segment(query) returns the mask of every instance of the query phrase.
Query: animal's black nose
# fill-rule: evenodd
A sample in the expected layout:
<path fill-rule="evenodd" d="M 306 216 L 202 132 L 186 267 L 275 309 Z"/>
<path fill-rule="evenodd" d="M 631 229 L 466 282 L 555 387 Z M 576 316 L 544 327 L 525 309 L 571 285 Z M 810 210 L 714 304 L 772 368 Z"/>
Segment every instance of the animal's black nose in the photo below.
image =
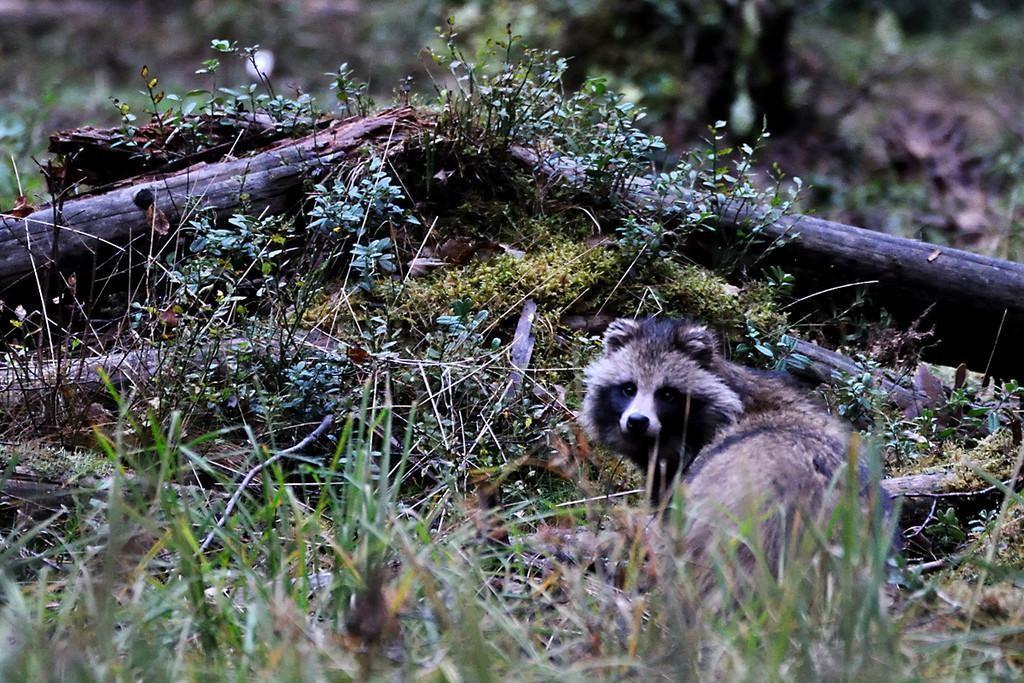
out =
<path fill-rule="evenodd" d="M 650 421 L 648 417 L 639 413 L 635 413 L 628 416 L 627 421 L 627 431 L 634 434 L 643 434 L 647 431 Z"/>

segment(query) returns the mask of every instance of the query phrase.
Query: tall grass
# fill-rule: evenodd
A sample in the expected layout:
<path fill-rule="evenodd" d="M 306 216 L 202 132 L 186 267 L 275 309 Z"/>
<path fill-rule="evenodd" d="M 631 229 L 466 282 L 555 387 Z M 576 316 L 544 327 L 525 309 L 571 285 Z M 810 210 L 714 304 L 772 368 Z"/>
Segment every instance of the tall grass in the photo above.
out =
<path fill-rule="evenodd" d="M 640 511 L 591 509 L 592 518 L 617 540 L 599 551 L 600 563 L 565 564 L 542 552 L 534 530 L 548 520 L 495 511 L 509 529 L 509 543 L 489 541 L 464 506 L 453 506 L 416 486 L 402 493 L 411 441 L 394 448 L 391 410 L 364 404 L 340 429 L 333 452 L 290 453 L 261 470 L 259 485 L 245 492 L 222 525 L 226 494 L 235 492 L 235 478 L 200 455 L 207 438 L 183 443 L 173 421 L 144 448 L 130 448 L 117 438 L 106 443 L 117 474 L 78 506 L 11 522 L 1 538 L 0 680 L 131 680 L 594 680 L 910 680 L 922 660 L 903 646 L 902 626 L 889 616 L 891 530 L 879 514 L 865 515 L 854 494 L 845 498 L 826 528 L 809 527 L 791 543 L 777 566 L 760 565 L 745 581 L 732 571 L 738 546 L 757 547 L 756 524 L 740 524 L 752 534 L 720 555 L 719 582 L 710 593 L 698 590 L 671 539 L 685 523 L 685 503 L 674 504 L 666 523 L 654 526 Z M 253 441 L 247 469 L 271 459 L 272 451 Z M 562 532 L 562 551 L 581 542 L 583 531 Z M 212 532 L 215 540 L 203 551 L 201 539 Z"/>

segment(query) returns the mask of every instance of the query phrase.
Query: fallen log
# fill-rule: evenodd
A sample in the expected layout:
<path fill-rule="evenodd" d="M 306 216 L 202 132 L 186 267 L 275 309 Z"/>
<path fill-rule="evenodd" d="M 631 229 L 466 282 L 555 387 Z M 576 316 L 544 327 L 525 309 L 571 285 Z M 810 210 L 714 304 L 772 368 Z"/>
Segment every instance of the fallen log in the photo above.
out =
<path fill-rule="evenodd" d="M 864 367 L 854 360 L 840 353 L 824 347 L 788 336 L 783 337 L 782 343 L 789 347 L 790 353 L 785 359 L 786 371 L 799 378 L 818 384 L 838 385 L 845 377 L 861 375 L 865 371 Z M 887 399 L 902 409 L 919 404 L 922 398 L 911 389 L 904 387 L 881 370 L 871 372 L 872 380 L 884 392 Z"/>
<path fill-rule="evenodd" d="M 935 326 L 936 344 L 925 350 L 926 359 L 942 364 L 967 366 L 996 376 L 1024 378 L 1024 356 L 1016 351 L 1024 345 L 1024 265 L 796 214 L 765 223 L 761 231 L 765 242 L 780 245 L 763 263 L 777 263 L 797 275 L 797 282 L 807 294 L 866 281 L 877 304 L 888 310 L 899 324 L 910 324 L 932 305 L 927 321 Z M 154 229 L 146 211 L 152 204 L 175 226 L 195 198 L 220 216 L 237 210 L 244 204 L 249 212 L 278 212 L 293 208 L 301 193 L 302 181 L 315 166 L 340 163 L 366 145 L 385 145 L 394 152 L 408 133 L 425 125 L 410 108 L 338 122 L 301 140 L 284 142 L 248 158 L 192 166 L 181 171 L 67 201 L 61 207 L 41 209 L 26 217 L 0 216 L 0 285 L 8 284 L 56 263 L 60 265 L 94 252 L 103 244 L 121 250 L 135 238 L 147 243 Z M 522 147 L 513 147 L 511 156 L 545 178 L 582 186 L 584 173 L 570 159 L 545 157 Z M 641 205 L 659 204 L 668 211 L 683 211 L 692 204 L 693 195 L 662 196 L 652 190 L 648 179 L 638 179 L 629 187 L 628 200 Z M 736 230 L 763 221 L 764 209 L 733 201 L 720 208 L 717 223 L 720 231 Z M 690 259 L 710 261 L 715 245 L 708 235 L 694 234 L 682 246 Z"/>
<path fill-rule="evenodd" d="M 881 484 L 884 490 L 900 503 L 900 522 L 902 528 L 907 529 L 925 525 L 933 518 L 937 506 L 957 508 L 967 516 L 986 504 L 990 505 L 1002 495 L 994 486 L 977 491 L 961 491 L 949 490 L 956 478 L 950 473 L 935 473 L 896 477 L 882 480 Z M 81 479 L 73 482 L 55 481 L 41 476 L 24 468 L 18 468 L 17 472 L 8 478 L 0 481 L 0 507 L 5 505 L 22 508 L 27 505 L 54 510 L 64 498 L 75 497 L 105 495 L 107 489 L 95 478 Z M 597 500 L 616 497 L 617 493 L 610 497 L 600 496 Z"/>
<path fill-rule="evenodd" d="M 180 359 L 171 346 L 165 349 L 148 345 L 129 351 L 113 351 L 103 355 L 67 358 L 60 361 L 39 361 L 33 358 L 19 364 L 9 363 L 0 365 L 0 406 L 31 405 L 36 399 L 43 398 L 56 391 L 72 388 L 78 396 L 98 397 L 106 393 L 104 375 L 112 387 L 120 391 L 145 383 Z M 224 355 L 246 341 L 229 340 L 213 351 L 221 362 Z M 201 348 L 186 360 L 193 364 L 212 352 L 207 348 Z"/>
<path fill-rule="evenodd" d="M 951 367 L 963 363 L 975 370 L 1002 377 L 1024 378 L 1024 314 L 1024 264 L 1002 260 L 803 215 L 786 216 L 764 223 L 765 209 L 736 200 L 718 208 L 718 231 L 735 231 L 754 225 L 763 225 L 763 242 L 778 247 L 758 265 L 776 264 L 795 274 L 802 293 L 811 294 L 866 281 L 876 303 L 891 313 L 899 325 L 910 325 L 932 306 L 925 323 L 935 326 L 936 343 L 925 350 L 926 359 Z M 512 157 L 549 182 L 564 182 L 582 189 L 586 179 L 582 169 L 570 159 L 540 155 L 531 149 L 513 147 Z M 669 211 L 686 212 L 695 199 L 691 192 L 665 196 L 652 191 L 650 179 L 639 178 L 627 188 L 627 200 L 639 206 L 658 206 Z M 716 248 L 712 234 L 693 234 L 681 246 L 688 258 L 709 264 Z"/>
<path fill-rule="evenodd" d="M 148 243 L 154 230 L 153 219 L 146 216 L 151 205 L 163 213 L 171 227 L 177 225 L 198 200 L 200 206 L 222 218 L 245 207 L 248 212 L 273 214 L 293 209 L 301 197 L 303 180 L 319 167 L 327 170 L 366 158 L 361 150 L 366 147 L 379 147 L 388 154 L 397 150 L 406 135 L 420 126 L 413 109 L 392 109 L 370 117 L 341 120 L 304 138 L 281 142 L 251 157 L 214 163 L 201 163 L 168 175 L 132 179 L 131 183 L 68 200 L 58 207 L 44 207 L 24 217 L 0 214 L 0 284 L 12 284 L 50 266 L 64 266 L 76 259 L 94 254 L 103 246 L 121 250 L 138 238 Z"/>
<path fill-rule="evenodd" d="M 17 509 L 20 513 L 33 515 L 39 512 L 51 512 L 59 510 L 63 507 L 71 507 L 70 503 L 77 500 L 84 500 L 94 496 L 102 490 L 98 478 L 86 477 L 79 480 L 60 481 L 42 476 L 25 467 L 15 467 L 13 472 L 5 479 L 0 469 L 0 510 L 6 508 Z"/>
<path fill-rule="evenodd" d="M 0 362 L 0 407 L 29 406 L 55 392 L 70 392 L 85 401 L 108 395 L 107 383 L 118 392 L 125 393 L 156 380 L 164 373 L 180 373 L 182 369 L 193 370 L 204 369 L 212 371 L 232 364 L 239 353 L 257 353 L 263 356 L 275 356 L 281 353 L 280 339 L 272 338 L 264 340 L 234 337 L 200 343 L 191 346 L 182 344 L 140 344 L 138 348 L 128 350 L 120 349 L 94 355 L 68 357 L 58 360 L 21 359 L 17 362 Z M 316 330 L 306 330 L 295 336 L 292 341 L 296 348 L 316 348 L 326 352 L 343 350 L 343 346 Z"/>
<path fill-rule="evenodd" d="M 63 158 L 64 186 L 81 181 L 94 186 L 108 184 L 145 174 L 168 173 L 204 162 L 216 162 L 228 156 L 237 157 L 288 137 L 287 131 L 265 113 L 214 116 L 202 114 L 195 117 L 192 124 L 207 137 L 200 149 L 189 149 L 195 145 L 181 136 L 175 138 L 172 126 L 153 122 L 137 127 L 129 138 L 121 128 L 103 129 L 86 127 L 56 132 L 50 136 L 48 151 Z M 312 121 L 302 120 L 295 123 L 308 129 L 312 127 Z"/>
<path fill-rule="evenodd" d="M 231 356 L 241 350 L 252 350 L 252 340 L 238 338 L 223 341 L 214 347 L 200 347 L 185 358 L 172 347 L 148 346 L 135 350 L 32 366 L 31 372 L 0 367 L 0 406 L 31 402 L 33 396 L 52 392 L 61 382 L 86 396 L 97 396 L 106 390 L 100 376 L 105 375 L 116 389 L 127 390 L 132 386 L 146 383 L 178 363 L 212 367 L 231 362 Z M 924 527 L 933 518 L 937 506 L 953 507 L 967 516 L 998 499 L 1002 494 L 999 487 L 991 486 L 976 490 L 956 490 L 961 479 L 952 471 L 909 475 L 884 479 L 881 483 L 886 492 L 900 503 L 902 528 Z M 23 468 L 9 479 L 0 483 L 0 503 L 14 504 L 31 502 L 48 509 L 61 498 L 82 490 L 91 491 L 90 487 L 78 485 L 71 491 L 65 483 L 41 479 Z M 819 382 L 835 382 L 838 376 L 835 371 L 857 370 L 856 364 L 841 354 L 799 341 L 793 348 L 808 356 L 809 361 L 801 365 L 805 376 Z M 333 342 L 312 330 L 295 341 L 299 344 L 320 348 L 333 348 Z M 514 372 L 521 372 L 527 361 L 523 345 L 528 343 L 517 339 L 513 349 Z M 913 395 L 912 391 L 893 383 L 886 386 L 894 400 Z M 525 306 L 523 320 L 532 319 L 532 308 Z M 581 320 L 570 320 L 572 326 L 583 325 Z M 530 335 L 524 322 L 523 339 Z"/>

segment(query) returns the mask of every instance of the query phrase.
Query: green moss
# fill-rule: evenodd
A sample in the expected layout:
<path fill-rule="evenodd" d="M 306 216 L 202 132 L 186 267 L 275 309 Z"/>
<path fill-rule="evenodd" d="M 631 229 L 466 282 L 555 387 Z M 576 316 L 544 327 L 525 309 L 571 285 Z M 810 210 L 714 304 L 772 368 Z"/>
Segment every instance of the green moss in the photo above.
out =
<path fill-rule="evenodd" d="M 594 232 L 594 223 L 587 213 L 580 211 L 559 211 L 538 215 L 530 214 L 530 201 L 522 199 L 512 202 L 474 197 L 461 203 L 438 223 L 437 235 L 512 243 L 524 251 L 552 244 L 560 239 L 581 241 Z"/>
<path fill-rule="evenodd" d="M 944 443 L 941 461 L 947 469 L 951 466 L 956 479 L 950 490 L 962 491 L 982 489 L 991 485 L 989 480 L 981 476 L 978 472 L 984 472 L 1001 480 L 1009 479 L 1017 454 L 1017 448 L 1014 444 L 1012 433 L 1006 429 L 1002 429 L 985 438 L 973 448 L 967 449 L 960 444 L 952 443 Z"/>
<path fill-rule="evenodd" d="M 788 326 L 788 320 L 785 314 L 779 310 L 775 297 L 775 291 L 765 282 L 752 282 L 741 291 L 739 297 L 744 316 L 748 320 L 757 328 L 763 330 L 782 330 Z"/>
<path fill-rule="evenodd" d="M 999 539 L 996 547 L 995 558 L 996 564 L 1014 569 L 1017 574 L 1024 565 L 1024 511 L 1019 504 L 1008 510 L 1007 514 L 999 526 Z M 1016 592 L 1020 594 L 1019 588 Z"/>
<path fill-rule="evenodd" d="M 618 260 L 616 254 L 606 249 L 555 238 L 547 248 L 537 250 L 520 258 L 506 254 L 484 261 L 474 262 L 460 268 L 446 269 L 433 278 L 426 278 L 412 283 L 406 293 L 404 308 L 410 313 L 447 310 L 453 300 L 470 300 L 475 309 L 491 311 L 493 317 L 500 319 L 518 312 L 526 298 L 533 298 L 545 313 L 557 315 L 569 309 L 585 297 L 590 301 L 613 288 L 618 276 Z"/>
<path fill-rule="evenodd" d="M 966 581 L 975 582 L 981 578 L 981 570 L 985 569 L 986 584 L 997 585 L 1004 582 L 1011 583 L 1014 592 L 1020 594 L 1018 584 L 1021 569 L 1024 565 L 1024 509 L 1019 505 L 1011 505 L 1007 510 L 1005 515 L 990 525 L 982 532 L 973 537 L 961 554 L 966 561 L 956 564 L 945 572 L 946 578 L 956 581 Z M 991 562 L 986 559 L 992 551 Z"/>
<path fill-rule="evenodd" d="M 942 443 L 940 451 L 902 463 L 890 471 L 890 476 L 902 476 L 914 474 L 943 473 L 950 473 L 954 475 L 950 480 L 947 491 L 959 491 L 976 490 L 990 486 L 990 482 L 978 473 L 985 472 L 1002 480 L 1009 477 L 1017 452 L 1011 432 L 1006 429 L 1001 429 L 978 442 L 976 446 L 968 447 L 962 441 L 950 440 Z"/>
<path fill-rule="evenodd" d="M 776 306 L 772 289 L 763 283 L 752 282 L 743 288 L 736 287 L 715 273 L 697 266 L 666 261 L 662 266 L 661 283 L 658 288 L 663 297 L 667 313 L 671 315 L 681 315 L 698 319 L 720 329 L 739 332 L 745 329 L 747 320 L 759 329 L 769 331 L 784 328 L 786 324 L 785 315 L 779 312 Z"/>
<path fill-rule="evenodd" d="M 69 450 L 61 447 L 40 443 L 36 444 L 28 443 L 12 447 L 0 446 L 0 471 L 6 470 L 12 463 L 35 475 L 48 479 L 65 482 L 72 481 L 85 477 L 103 477 L 113 473 L 113 465 L 105 456 L 89 450 L 81 449 Z"/>
<path fill-rule="evenodd" d="M 669 312 L 678 315 L 685 315 L 721 325 L 735 325 L 742 315 L 738 294 L 739 290 L 724 279 L 705 269 L 695 266 L 666 262 L 663 266 L 662 284 L 658 287 L 670 308 Z"/>

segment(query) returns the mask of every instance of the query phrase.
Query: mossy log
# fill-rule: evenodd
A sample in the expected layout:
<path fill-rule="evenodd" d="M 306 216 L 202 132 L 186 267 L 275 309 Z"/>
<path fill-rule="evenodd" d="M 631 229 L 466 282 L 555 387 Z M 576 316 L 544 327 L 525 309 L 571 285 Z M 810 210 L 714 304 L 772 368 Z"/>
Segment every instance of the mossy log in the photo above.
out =
<path fill-rule="evenodd" d="M 811 294 L 866 281 L 874 301 L 892 314 L 898 324 L 909 326 L 926 313 L 926 325 L 934 325 L 936 343 L 925 350 L 926 359 L 952 367 L 964 363 L 970 368 L 1000 377 L 1024 378 L 1024 279 L 1024 264 L 1007 261 L 803 215 L 790 215 L 762 226 L 765 243 L 778 246 L 760 265 L 777 264 L 795 274 L 802 293 Z M 559 180 L 582 188 L 586 179 L 582 169 L 570 160 L 543 156 L 528 148 L 513 148 L 512 156 L 548 182 Z M 692 202 L 692 195 L 682 194 L 666 197 L 650 190 L 650 180 L 640 177 L 629 186 L 628 199 L 641 206 L 659 205 L 668 210 L 685 210 Z M 720 208 L 716 226 L 725 233 L 762 223 L 763 208 L 736 201 Z M 708 235 L 694 234 L 681 246 L 688 258 L 710 264 L 716 246 Z"/>
<path fill-rule="evenodd" d="M 340 120 L 301 139 L 283 141 L 246 158 L 210 163 L 200 163 L 170 174 L 134 178 L 122 184 L 41 208 L 24 217 L 0 214 L 0 284 L 11 284 L 57 265 L 62 269 L 109 249 L 122 250 L 137 240 L 147 244 L 161 225 L 177 226 L 196 204 L 222 218 L 244 208 L 247 212 L 274 214 L 292 210 L 301 198 L 303 182 L 317 170 L 336 171 L 338 167 L 364 158 L 364 148 L 372 147 L 387 151 L 398 150 L 404 137 L 420 125 L 412 108 L 392 109 L 369 117 Z M 155 221 L 149 207 L 155 207 L 167 221 Z"/>
<path fill-rule="evenodd" d="M 1015 482 L 1012 478 L 1002 481 L 1001 486 L 987 486 L 980 488 L 966 488 L 963 479 L 953 470 L 923 473 L 888 478 L 881 481 L 882 488 L 899 504 L 901 526 L 908 541 L 920 535 L 924 528 L 936 520 L 940 512 L 949 509 L 955 510 L 958 518 L 963 521 L 975 517 L 981 510 L 990 509 L 1005 497 L 1004 488 L 1020 491 L 1024 483 L 1019 477 Z"/>
<path fill-rule="evenodd" d="M 25 217 L 0 216 L 0 286 L 17 281 L 32 282 L 32 275 L 81 262 L 103 249 L 123 250 L 132 242 L 148 243 L 156 226 L 154 207 L 167 219 L 163 225 L 177 225 L 198 197 L 202 206 L 222 216 L 238 210 L 275 213 L 293 209 L 301 196 L 303 181 L 319 166 L 335 168 L 360 157 L 362 147 L 375 146 L 396 152 L 407 134 L 427 125 L 411 108 L 389 110 L 373 116 L 339 121 L 300 140 L 284 141 L 246 158 L 191 166 L 173 174 L 135 178 L 118 186 L 38 210 Z M 961 364 L 1002 377 L 1024 377 L 1024 300 L 1024 265 L 806 216 L 792 215 L 762 226 L 765 240 L 782 244 L 769 258 L 797 275 L 797 282 L 807 294 L 869 280 L 873 299 L 893 315 L 898 324 L 909 325 L 931 307 L 926 324 L 934 324 L 936 343 L 924 351 L 927 359 L 945 365 Z M 542 157 L 532 150 L 514 147 L 511 156 L 543 177 L 583 185 L 583 172 L 569 160 Z M 722 231 L 736 230 L 760 220 L 761 209 L 737 202 L 721 208 L 717 223 Z M 668 208 L 686 209 L 690 196 L 661 197 L 649 189 L 649 181 L 640 178 L 631 187 L 631 199 L 639 204 L 668 203 Z M 681 246 L 692 259 L 709 262 L 715 245 L 698 233 Z"/>

